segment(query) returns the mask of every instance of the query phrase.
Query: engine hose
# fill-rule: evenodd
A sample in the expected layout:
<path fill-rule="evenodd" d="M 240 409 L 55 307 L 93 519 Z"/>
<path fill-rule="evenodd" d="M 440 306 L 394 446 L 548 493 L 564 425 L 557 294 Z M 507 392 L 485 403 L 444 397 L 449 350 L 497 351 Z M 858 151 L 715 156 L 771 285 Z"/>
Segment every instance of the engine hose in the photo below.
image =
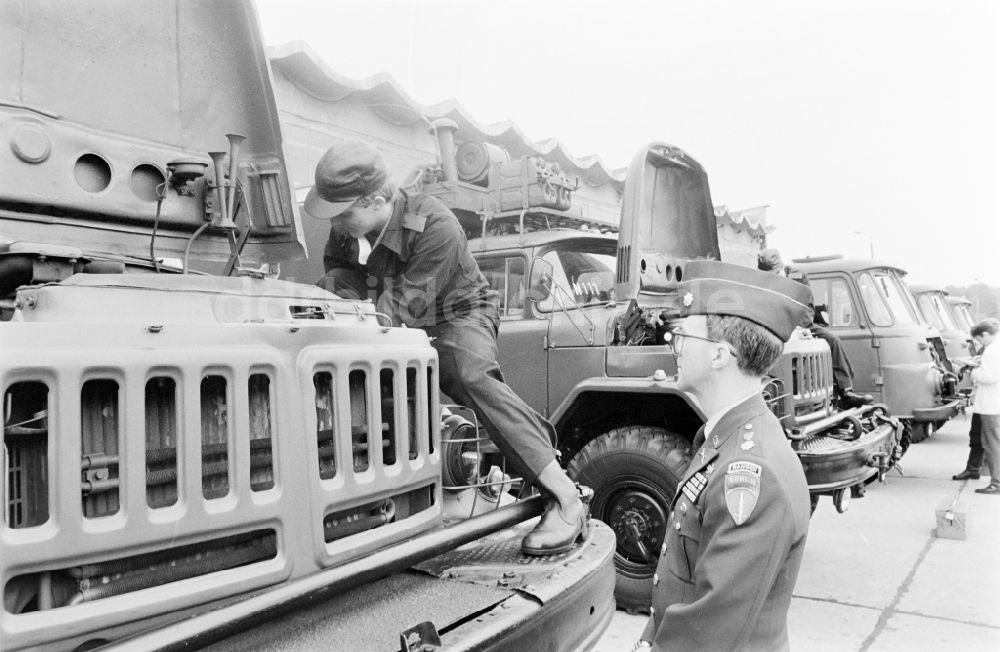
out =
<path fill-rule="evenodd" d="M 172 447 L 166 447 L 162 448 L 147 448 L 146 453 L 146 460 L 147 464 L 174 461 L 176 460 L 177 453 L 177 449 Z"/>
<path fill-rule="evenodd" d="M 854 415 L 847 415 L 842 423 L 847 424 L 849 428 L 848 432 L 841 434 L 842 433 L 830 434 L 830 436 L 847 441 L 853 441 L 858 439 L 865 433 L 864 428 L 858 416 Z"/>
<path fill-rule="evenodd" d="M 273 457 L 270 452 L 265 452 L 261 453 L 252 453 L 251 456 L 250 466 L 251 470 L 263 468 L 268 468 L 272 467 Z"/>
<path fill-rule="evenodd" d="M 182 273 L 184 274 L 188 274 L 188 264 L 190 249 L 194 242 L 211 224 L 210 222 L 206 222 L 196 230 L 188 240 L 184 251 Z"/>
<path fill-rule="evenodd" d="M 250 439 L 250 451 L 267 450 L 271 450 L 271 437 L 266 437 L 264 438 Z"/>
<path fill-rule="evenodd" d="M 146 473 L 146 483 L 147 487 L 156 486 L 173 483 L 177 480 L 178 475 L 176 469 L 166 469 L 148 472 Z"/>
<path fill-rule="evenodd" d="M 224 461 L 222 462 L 215 462 L 206 464 L 202 463 L 202 476 L 218 476 L 227 475 L 229 471 L 229 463 Z"/>
<path fill-rule="evenodd" d="M 156 186 L 157 201 L 156 211 L 150 239 L 150 259 L 157 274 L 161 272 L 155 253 L 155 243 L 161 211 L 162 203 L 165 198 L 167 181 Z"/>

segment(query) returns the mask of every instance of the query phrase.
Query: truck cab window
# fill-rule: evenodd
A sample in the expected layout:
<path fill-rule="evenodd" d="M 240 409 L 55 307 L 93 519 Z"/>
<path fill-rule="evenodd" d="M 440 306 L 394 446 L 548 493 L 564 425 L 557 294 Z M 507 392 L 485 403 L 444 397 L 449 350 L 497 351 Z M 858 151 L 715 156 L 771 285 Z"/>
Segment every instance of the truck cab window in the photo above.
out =
<path fill-rule="evenodd" d="M 596 248 L 590 243 L 585 243 L 580 246 L 555 249 L 543 254 L 542 259 L 551 263 L 553 271 L 553 292 L 537 304 L 543 313 L 564 308 L 573 309 L 574 303 L 580 307 L 613 301 L 614 296 L 616 253 L 612 242 L 608 250 Z M 542 279 L 534 277 L 539 273 L 533 269 L 532 278 L 532 288 L 540 284 Z"/>
<path fill-rule="evenodd" d="M 874 326 L 892 326 L 892 316 L 890 311 L 883 298 L 882 294 L 876 286 L 876 282 L 870 273 L 864 272 L 858 276 L 858 287 L 869 318 Z"/>
<path fill-rule="evenodd" d="M 898 277 L 892 272 L 888 270 L 879 270 L 874 273 L 878 289 L 890 309 L 894 323 L 898 325 L 918 323 L 915 313 L 915 307 L 912 303 L 908 290 L 904 287 Z"/>
<path fill-rule="evenodd" d="M 917 302 L 922 316 L 930 325 L 941 331 L 944 327 L 939 314 L 933 303 L 933 295 L 926 293 L 917 297 Z"/>
<path fill-rule="evenodd" d="M 829 316 L 832 321 L 830 325 L 835 327 L 856 325 L 857 321 L 856 316 L 857 311 L 853 308 L 851 296 L 847 283 L 843 279 L 835 278 L 830 280 Z"/>
<path fill-rule="evenodd" d="M 488 281 L 490 288 L 498 293 L 499 299 L 499 313 L 501 317 L 510 316 L 520 316 L 524 308 L 526 293 L 524 271 L 525 267 L 524 258 L 520 256 L 494 256 L 477 259 L 480 269 Z"/>

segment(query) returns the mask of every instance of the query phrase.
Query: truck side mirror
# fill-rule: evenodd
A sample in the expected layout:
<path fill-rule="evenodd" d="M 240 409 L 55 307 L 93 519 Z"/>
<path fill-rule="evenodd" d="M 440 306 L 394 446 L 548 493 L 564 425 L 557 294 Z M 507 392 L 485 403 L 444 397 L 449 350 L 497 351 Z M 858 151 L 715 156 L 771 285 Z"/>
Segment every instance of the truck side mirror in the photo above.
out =
<path fill-rule="evenodd" d="M 550 262 L 541 258 L 535 258 L 532 265 L 531 282 L 528 293 L 528 299 L 533 303 L 538 303 L 550 297 L 552 293 L 554 268 Z"/>

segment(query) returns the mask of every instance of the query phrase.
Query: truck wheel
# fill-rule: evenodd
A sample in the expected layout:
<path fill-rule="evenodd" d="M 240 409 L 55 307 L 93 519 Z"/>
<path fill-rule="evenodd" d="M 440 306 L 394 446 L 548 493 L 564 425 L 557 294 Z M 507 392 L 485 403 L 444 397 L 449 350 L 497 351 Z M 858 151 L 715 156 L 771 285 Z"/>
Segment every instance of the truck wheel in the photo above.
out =
<path fill-rule="evenodd" d="M 910 443 L 918 443 L 923 441 L 929 437 L 933 431 L 933 426 L 931 422 L 910 422 Z"/>
<path fill-rule="evenodd" d="M 629 426 L 608 431 L 588 443 L 568 464 L 568 474 L 576 481 L 593 489 L 594 495 L 591 504 L 591 514 L 609 525 L 616 532 L 617 542 L 615 561 L 617 574 L 615 596 L 618 606 L 630 612 L 648 612 L 651 604 L 652 578 L 656 568 L 674 494 L 690 462 L 690 445 L 686 439 L 663 428 L 648 426 Z"/>

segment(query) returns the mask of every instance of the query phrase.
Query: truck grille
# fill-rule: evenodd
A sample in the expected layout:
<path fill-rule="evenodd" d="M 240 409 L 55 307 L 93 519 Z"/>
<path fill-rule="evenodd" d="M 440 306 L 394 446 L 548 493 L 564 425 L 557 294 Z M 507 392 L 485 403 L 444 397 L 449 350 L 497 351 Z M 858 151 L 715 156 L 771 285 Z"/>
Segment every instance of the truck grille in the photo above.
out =
<path fill-rule="evenodd" d="M 833 387 L 831 355 L 827 349 L 822 351 L 794 352 L 791 361 L 792 395 L 795 402 L 795 412 L 796 416 L 814 413 L 823 409 L 832 394 Z"/>
<path fill-rule="evenodd" d="M 14 382 L 5 379 L 3 441 L 6 459 L 3 527 L 16 532 L 59 520 L 58 537 L 45 536 L 45 545 L 0 543 L 0 555 L 7 564 L 23 565 L 30 558 L 33 571 L 8 574 L 3 594 L 7 611 L 20 612 L 69 606 L 276 558 L 282 530 L 268 527 L 247 533 L 254 521 L 281 521 L 291 536 L 302 537 L 310 526 L 327 545 L 428 511 L 438 501 L 440 462 L 426 458 L 435 452 L 438 402 L 436 371 L 426 350 L 415 349 L 416 359 L 353 362 L 314 362 L 313 395 L 302 395 L 297 376 L 280 375 L 281 363 L 160 364 L 146 368 L 109 364 L 70 369 L 55 366 L 17 369 Z M 304 408 L 315 405 L 315 449 L 303 445 Z M 352 546 L 325 550 L 324 566 L 355 553 Z M 305 464 L 293 462 L 282 479 L 277 461 L 300 458 L 303 450 L 314 456 Z M 313 517 L 303 510 L 310 487 L 321 487 Z M 278 396 L 302 405 L 279 405 Z M 202 541 L 178 548 L 174 541 Z M 374 358 L 369 349 L 355 359 Z M 74 557 L 73 563 L 60 562 L 60 557 Z M 405 537 L 405 529 L 387 536 Z M 62 501 L 75 495 L 75 505 Z"/>

